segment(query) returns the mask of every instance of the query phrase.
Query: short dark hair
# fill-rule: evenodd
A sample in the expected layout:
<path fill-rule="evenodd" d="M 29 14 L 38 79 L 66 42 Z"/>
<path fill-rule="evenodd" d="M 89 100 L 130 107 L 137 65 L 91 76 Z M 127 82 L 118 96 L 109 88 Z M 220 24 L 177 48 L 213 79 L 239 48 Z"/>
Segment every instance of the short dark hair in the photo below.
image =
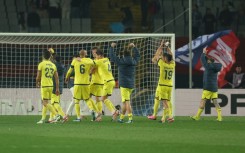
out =
<path fill-rule="evenodd" d="M 61 57 L 57 55 L 54 56 L 56 57 L 54 57 L 57 62 L 61 62 Z"/>
<path fill-rule="evenodd" d="M 98 50 L 99 48 L 98 47 L 94 47 L 90 50 Z"/>
<path fill-rule="evenodd" d="M 169 62 L 173 59 L 172 55 L 167 53 L 164 53 L 163 56 L 166 57 Z"/>
<path fill-rule="evenodd" d="M 96 54 L 102 56 L 104 56 L 104 54 L 102 50 L 101 49 L 97 49 Z"/>
<path fill-rule="evenodd" d="M 43 50 L 43 58 L 47 60 L 48 59 L 51 57 L 51 53 L 46 49 L 47 50 Z"/>

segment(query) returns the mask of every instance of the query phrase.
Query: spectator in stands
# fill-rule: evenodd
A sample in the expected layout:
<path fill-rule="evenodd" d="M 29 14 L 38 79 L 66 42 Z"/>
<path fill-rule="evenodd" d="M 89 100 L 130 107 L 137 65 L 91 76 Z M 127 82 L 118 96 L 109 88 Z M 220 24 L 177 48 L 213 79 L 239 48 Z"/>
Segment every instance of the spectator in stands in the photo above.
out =
<path fill-rule="evenodd" d="M 61 4 L 62 14 L 62 18 L 65 19 L 69 19 L 70 18 L 71 4 L 71 0 L 61 0 Z"/>
<path fill-rule="evenodd" d="M 232 76 L 232 80 L 231 78 L 232 83 L 229 82 L 230 87 L 235 88 L 244 88 L 245 86 L 245 76 L 243 72 L 242 74 L 242 69 L 241 65 L 237 65 L 235 69 L 235 71 Z"/>
<path fill-rule="evenodd" d="M 202 15 L 200 11 L 199 12 L 198 7 L 196 3 L 193 7 L 192 12 L 192 30 L 193 36 L 194 38 L 198 37 L 200 33 L 199 34 L 199 29 L 202 22 Z"/>
<path fill-rule="evenodd" d="M 48 10 L 49 8 L 49 0 L 34 0 L 31 2 L 36 4 L 36 7 L 40 16 L 40 18 L 48 18 L 49 16 Z"/>
<path fill-rule="evenodd" d="M 80 18 L 81 14 L 81 10 L 80 12 L 81 8 L 81 0 L 72 0 L 71 3 L 71 18 Z"/>
<path fill-rule="evenodd" d="M 34 5 L 31 6 L 31 11 L 28 13 L 27 18 L 27 22 L 28 32 L 40 32 L 40 17 L 38 13 L 37 14 L 36 6 Z"/>
<path fill-rule="evenodd" d="M 132 12 L 130 8 L 131 7 L 124 7 L 122 8 L 121 9 L 121 10 L 123 14 L 122 21 L 121 21 L 124 26 L 125 30 L 123 31 L 126 33 L 131 33 L 133 32 L 132 27 L 133 29 L 133 21 L 134 23 Z"/>
<path fill-rule="evenodd" d="M 49 0 L 49 17 L 52 18 L 61 18 L 61 11 L 60 4 L 60 0 Z"/>
<path fill-rule="evenodd" d="M 228 10 L 228 5 L 224 5 L 224 7 L 222 11 L 221 11 L 219 16 L 220 26 L 220 30 L 225 30 L 230 29 L 233 21 L 233 18 L 231 13 L 229 9 Z"/>
<path fill-rule="evenodd" d="M 203 18 L 203 22 L 205 27 L 205 34 L 210 34 L 214 33 L 214 28 L 216 20 L 216 19 L 210 8 L 207 8 L 206 11 L 206 13 Z"/>
<path fill-rule="evenodd" d="M 148 9 L 148 0 L 141 0 L 141 25 L 143 30 L 146 30 L 148 27 L 147 23 Z"/>

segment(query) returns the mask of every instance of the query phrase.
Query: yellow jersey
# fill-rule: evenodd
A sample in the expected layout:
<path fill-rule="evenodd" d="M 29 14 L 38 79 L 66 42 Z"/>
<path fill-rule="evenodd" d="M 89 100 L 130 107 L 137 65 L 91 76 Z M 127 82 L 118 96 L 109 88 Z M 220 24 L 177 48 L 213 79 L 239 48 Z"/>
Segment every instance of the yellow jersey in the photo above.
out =
<path fill-rule="evenodd" d="M 40 63 L 39 63 L 38 67 L 38 71 L 41 71 L 41 87 L 53 87 L 53 78 L 54 74 L 57 70 L 56 66 L 49 60 L 44 60 Z"/>
<path fill-rule="evenodd" d="M 114 80 L 114 78 L 112 74 L 111 64 L 108 58 L 101 58 L 103 59 L 99 59 L 95 61 L 98 71 L 98 72 L 102 78 L 104 80 L 102 81 L 108 82 L 106 81 Z"/>
<path fill-rule="evenodd" d="M 95 71 L 92 75 L 91 84 L 104 84 L 104 81 L 101 75 L 102 74 L 99 74 L 98 70 L 98 66 L 96 63 L 96 70 Z M 95 64 L 97 60 L 94 60 Z"/>
<path fill-rule="evenodd" d="M 75 85 L 89 85 L 90 83 L 90 71 L 92 66 L 94 66 L 94 61 L 92 59 L 88 58 L 81 58 L 81 60 L 80 61 L 76 59 L 73 60 L 71 64 L 71 68 L 73 68 L 75 72 L 74 86 Z"/>
<path fill-rule="evenodd" d="M 172 60 L 169 64 L 164 62 L 161 58 L 160 60 L 159 58 L 158 65 L 160 68 L 159 84 L 160 86 L 162 85 L 169 86 L 173 86 L 173 81 L 172 81 L 174 76 L 175 66 L 175 62 L 173 61 Z"/>

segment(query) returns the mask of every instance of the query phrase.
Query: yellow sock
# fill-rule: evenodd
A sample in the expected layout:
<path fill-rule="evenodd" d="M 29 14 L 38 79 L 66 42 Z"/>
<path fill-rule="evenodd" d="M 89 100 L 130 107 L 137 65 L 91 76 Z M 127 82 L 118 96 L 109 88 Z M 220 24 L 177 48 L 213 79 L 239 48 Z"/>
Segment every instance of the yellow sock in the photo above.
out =
<path fill-rule="evenodd" d="M 169 106 L 168 112 L 169 110 L 168 114 L 170 115 L 171 118 L 173 116 L 172 109 L 172 105 L 171 101 L 166 102 L 168 103 L 168 108 Z"/>
<path fill-rule="evenodd" d="M 131 120 L 133 119 L 133 116 L 131 112 L 129 115 L 128 113 L 128 119 Z"/>
<path fill-rule="evenodd" d="M 97 107 L 100 113 L 101 111 L 102 113 L 103 104 L 102 106 L 102 101 L 100 101 L 96 103 Z"/>
<path fill-rule="evenodd" d="M 204 110 L 199 108 L 197 113 L 196 116 L 197 117 L 199 118 L 201 115 L 203 111 Z"/>
<path fill-rule="evenodd" d="M 55 115 L 57 115 L 57 113 L 54 107 L 52 107 L 54 106 L 48 103 L 46 106 L 49 111 Z"/>
<path fill-rule="evenodd" d="M 77 102 L 79 103 L 75 102 L 75 109 L 77 117 L 77 119 L 80 119 L 80 106 L 79 102 Z"/>
<path fill-rule="evenodd" d="M 116 110 L 115 107 L 109 99 L 106 99 L 104 102 L 108 110 L 113 114 L 115 111 Z"/>
<path fill-rule="evenodd" d="M 218 118 L 222 118 L 221 108 L 216 108 L 217 113 L 218 117 Z"/>
<path fill-rule="evenodd" d="M 98 109 L 93 100 L 91 98 L 87 100 L 86 99 L 86 103 L 89 109 L 92 111 L 98 112 Z"/>
<path fill-rule="evenodd" d="M 168 115 L 169 117 L 169 109 L 165 109 L 164 107 L 163 112 L 164 116 L 163 114 L 164 118 L 164 121 Z M 162 119 L 163 119 L 163 118 L 162 117 Z"/>
<path fill-rule="evenodd" d="M 54 106 L 58 113 L 59 114 L 63 117 L 65 116 L 65 114 L 62 109 L 59 103 L 54 103 Z"/>
<path fill-rule="evenodd" d="M 47 107 L 43 106 L 42 111 L 42 119 L 40 120 L 45 120 L 46 118 Z"/>
<path fill-rule="evenodd" d="M 165 121 L 167 112 L 169 111 L 165 108 L 164 110 L 163 108 L 162 119 L 160 120 Z"/>
<path fill-rule="evenodd" d="M 157 116 L 159 105 L 160 101 L 159 100 L 155 98 L 154 103 L 154 107 L 153 116 Z"/>
<path fill-rule="evenodd" d="M 49 120 L 53 120 L 55 116 L 52 112 L 50 112 L 50 116 Z"/>
<path fill-rule="evenodd" d="M 98 113 L 99 111 L 98 107 L 97 106 L 92 98 L 88 99 L 90 100 L 94 111 Z"/>
<path fill-rule="evenodd" d="M 120 114 L 120 119 L 123 120 L 125 116 L 126 115 Z"/>

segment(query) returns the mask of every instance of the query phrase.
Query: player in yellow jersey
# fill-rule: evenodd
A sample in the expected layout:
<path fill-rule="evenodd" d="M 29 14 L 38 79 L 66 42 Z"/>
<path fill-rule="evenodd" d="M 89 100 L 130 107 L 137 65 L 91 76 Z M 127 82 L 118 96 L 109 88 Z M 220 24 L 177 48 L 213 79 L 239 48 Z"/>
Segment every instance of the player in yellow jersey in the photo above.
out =
<path fill-rule="evenodd" d="M 55 119 L 54 120 L 55 122 L 59 120 L 60 120 L 61 116 L 58 114 L 57 113 L 54 107 L 50 104 L 49 105 L 49 100 L 51 100 L 51 98 L 53 87 L 53 77 L 54 75 L 56 86 L 58 87 L 59 85 L 59 80 L 56 66 L 49 60 L 51 56 L 51 54 L 48 50 L 44 50 L 43 53 L 43 60 L 38 66 L 38 70 L 36 79 L 36 83 L 37 87 L 41 87 L 41 92 L 42 102 L 43 106 L 49 110 L 49 111 L 55 115 Z M 46 112 L 44 108 L 42 111 L 42 119 L 36 124 L 40 124 L 45 123 L 44 119 L 46 118 Z M 56 95 L 59 95 L 59 89 L 60 88 L 56 88 L 56 92 L 55 90 Z"/>
<path fill-rule="evenodd" d="M 94 111 L 99 114 L 98 115 L 97 120 L 100 120 L 101 116 L 101 114 L 96 106 L 94 102 L 90 97 L 90 73 L 91 69 L 94 65 L 94 63 L 92 59 L 88 58 L 86 58 L 87 52 L 86 50 L 81 50 L 80 53 L 80 60 L 75 59 L 72 61 L 71 66 L 68 71 L 66 77 L 65 82 L 68 83 L 71 73 L 73 70 L 73 68 L 75 72 L 74 85 L 74 97 L 73 97 L 75 101 L 75 109 L 77 117 L 78 119 L 80 116 L 80 106 L 79 104 L 80 100 L 84 100 L 91 111 Z"/>
<path fill-rule="evenodd" d="M 162 53 L 163 51 L 162 49 L 158 49 L 156 52 L 156 53 L 152 60 L 155 64 L 156 62 L 160 68 L 160 73 L 157 91 L 158 96 L 159 100 L 162 100 L 163 102 L 164 109 L 161 121 L 163 123 L 165 123 L 166 115 L 168 116 L 168 122 L 173 122 L 174 120 L 173 116 L 172 115 L 172 109 L 169 103 L 169 101 L 171 101 L 172 88 L 173 84 L 173 79 L 175 68 L 175 63 L 173 59 L 171 50 L 169 49 L 167 49 L 168 53 Z M 163 45 L 163 41 L 162 40 L 161 45 Z M 161 54 L 163 55 L 161 58 Z"/>
<path fill-rule="evenodd" d="M 101 73 L 100 75 L 98 71 L 98 67 L 96 64 L 95 66 L 91 72 L 92 73 L 92 77 L 90 87 L 90 91 L 91 95 L 95 96 L 96 100 L 96 105 L 99 111 L 102 113 L 102 109 L 103 107 L 101 99 L 100 99 L 102 95 L 103 90 L 104 80 L 102 78 Z M 96 53 L 97 53 L 98 50 L 101 50 L 97 47 L 93 47 L 92 49 L 92 53 L 94 58 L 95 64 L 98 59 L 96 58 L 98 57 Z"/>
<path fill-rule="evenodd" d="M 164 42 L 164 40 L 162 40 L 160 45 L 157 51 L 152 59 L 152 62 L 155 64 L 157 64 L 157 62 L 161 57 L 162 59 L 163 53 L 163 49 L 165 49 L 166 48 L 168 53 L 172 54 L 171 51 L 170 47 L 169 49 L 169 44 L 168 42 Z M 160 102 L 159 97 L 160 91 L 159 93 L 160 86 L 158 85 L 156 89 L 154 102 L 153 113 L 152 115 L 148 116 L 148 119 L 152 120 L 156 120 L 157 118 L 157 113 L 159 108 Z M 169 109 L 171 112 L 169 113 L 172 113 L 172 105 L 171 101 L 168 101 Z M 166 114 L 164 115 L 166 119 L 167 115 L 168 117 L 168 112 L 167 110 L 163 112 Z"/>
<path fill-rule="evenodd" d="M 109 59 L 104 57 L 104 54 L 102 50 L 97 50 L 96 55 L 96 59 L 95 61 L 98 73 L 102 78 L 104 82 L 103 90 L 102 95 L 102 100 L 104 104 L 105 104 L 107 108 L 112 114 L 112 119 L 115 120 L 119 113 L 119 112 L 115 107 L 112 102 L 107 98 L 112 95 L 113 90 L 115 86 L 115 81 L 113 75 L 112 76 L 111 64 L 109 60 Z"/>

